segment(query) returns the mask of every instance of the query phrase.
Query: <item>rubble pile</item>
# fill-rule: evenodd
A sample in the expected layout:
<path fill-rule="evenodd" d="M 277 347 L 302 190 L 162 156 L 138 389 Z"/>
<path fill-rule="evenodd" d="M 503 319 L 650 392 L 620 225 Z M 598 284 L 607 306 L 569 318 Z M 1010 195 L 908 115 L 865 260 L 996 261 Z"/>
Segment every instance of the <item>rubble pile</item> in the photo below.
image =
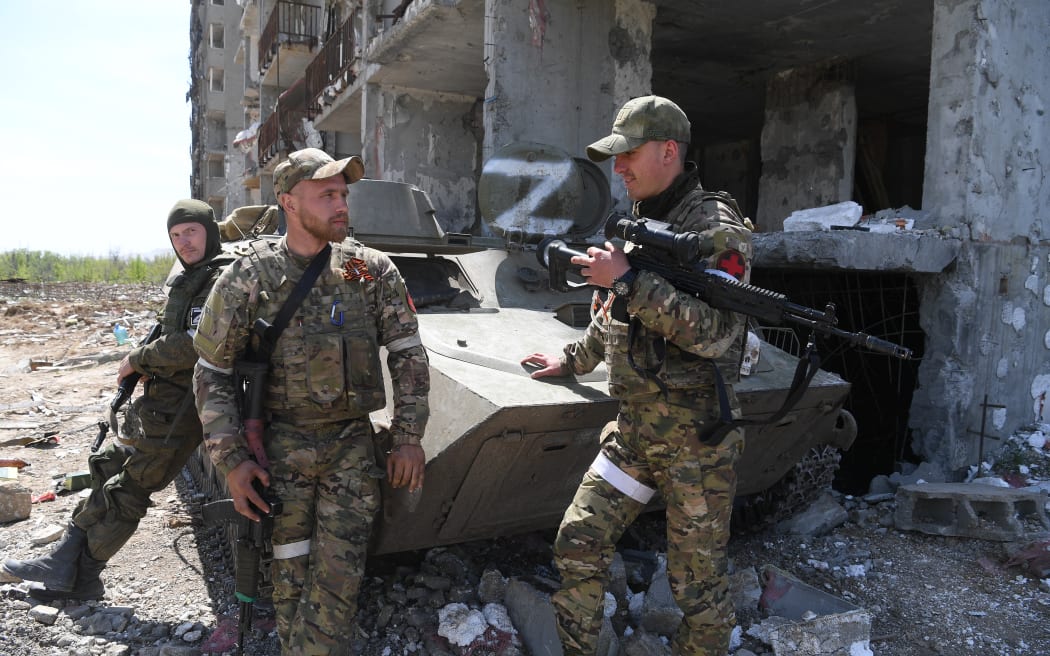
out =
<path fill-rule="evenodd" d="M 836 654 L 855 656 L 1003 655 L 1050 653 L 1050 533 L 1043 522 L 1046 498 L 1030 496 L 1050 489 L 1049 426 L 1039 425 L 1013 435 L 1000 452 L 956 482 L 926 463 L 873 479 L 868 495 L 848 496 L 830 489 L 805 511 L 760 533 L 735 535 L 730 542 L 732 595 L 739 617 L 731 652 L 738 656 L 798 656 Z M 76 489 L 77 473 L 85 468 L 93 431 L 78 428 L 94 424 L 114 387 L 116 362 L 131 345 L 117 345 L 109 321 L 126 319 L 134 341 L 164 298 L 113 300 L 102 289 L 83 298 L 0 298 L 0 312 L 8 312 L 7 334 L 0 331 L 0 459 L 10 460 L 0 484 L 0 500 L 18 486 L 33 497 L 25 517 L 0 523 L 0 559 L 34 557 L 49 551 L 84 491 Z M 101 602 L 40 604 L 27 595 L 25 582 L 0 579 L 0 653 L 16 656 L 86 656 L 234 654 L 238 637 L 238 611 L 221 528 L 203 526 L 198 508 L 205 498 L 187 473 L 154 499 L 154 505 L 131 540 L 102 573 L 108 593 Z M 353 651 L 367 656 L 525 656 L 558 653 L 549 595 L 559 584 L 551 559 L 552 530 L 371 558 L 360 598 L 359 633 L 352 638 Z M 666 544 L 663 521 L 658 513 L 642 516 L 621 539 L 608 590 L 602 655 L 664 655 L 682 614 L 672 602 L 663 563 Z M 971 508 L 987 532 L 978 537 L 947 532 L 966 514 L 926 511 L 916 528 L 901 528 L 899 512 L 926 484 L 954 486 L 936 507 Z M 244 654 L 279 655 L 270 604 L 258 603 Z M 1016 506 L 1031 519 L 1011 524 L 1013 513 L 988 510 L 1031 498 L 1041 499 L 1040 507 Z M 76 313 L 69 329 L 55 329 Z M 33 369 L 30 361 L 52 362 Z"/>

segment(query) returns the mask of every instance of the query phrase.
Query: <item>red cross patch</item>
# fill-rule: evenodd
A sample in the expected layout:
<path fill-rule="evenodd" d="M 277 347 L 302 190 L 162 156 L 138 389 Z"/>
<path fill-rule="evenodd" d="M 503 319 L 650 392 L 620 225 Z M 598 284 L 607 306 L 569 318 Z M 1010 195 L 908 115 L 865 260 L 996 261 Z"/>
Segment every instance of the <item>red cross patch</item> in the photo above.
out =
<path fill-rule="evenodd" d="M 725 272 L 733 276 L 738 280 L 742 280 L 746 270 L 746 266 L 744 258 L 740 252 L 733 250 L 727 250 L 720 255 L 715 264 L 715 268 Z"/>
<path fill-rule="evenodd" d="M 370 281 L 374 280 L 373 276 L 369 273 L 366 262 L 359 258 L 351 258 L 344 265 L 342 274 L 345 279 L 349 281 L 366 280 Z"/>

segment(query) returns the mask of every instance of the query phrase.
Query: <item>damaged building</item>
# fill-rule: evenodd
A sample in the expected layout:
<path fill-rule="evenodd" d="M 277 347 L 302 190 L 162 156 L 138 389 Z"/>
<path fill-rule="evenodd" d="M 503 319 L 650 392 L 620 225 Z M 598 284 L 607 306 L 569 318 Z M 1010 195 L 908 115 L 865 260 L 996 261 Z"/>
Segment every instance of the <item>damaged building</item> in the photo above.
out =
<path fill-rule="evenodd" d="M 311 145 L 339 157 L 361 154 L 369 177 L 412 184 L 428 194 L 444 230 L 480 233 L 478 183 L 483 165 L 500 147 L 517 142 L 549 143 L 576 155 L 607 132 L 617 108 L 630 97 L 654 93 L 673 98 L 688 113 L 694 130 L 689 156 L 699 164 L 705 188 L 730 191 L 756 224 L 755 282 L 814 308 L 833 301 L 842 328 L 870 333 L 914 350 L 910 362 L 823 342 L 824 365 L 853 384 L 848 409 L 858 420 L 859 436 L 842 461 L 841 490 L 861 492 L 873 474 L 892 472 L 899 462 L 927 461 L 956 476 L 994 452 L 1000 440 L 1020 428 L 1049 420 L 1045 402 L 1050 383 L 1050 254 L 1050 192 L 1041 157 L 1050 157 L 1045 103 L 1050 95 L 1050 4 L 1040 0 L 889 0 L 828 2 L 655 0 L 194 0 L 191 20 L 193 196 L 207 200 L 220 216 L 241 205 L 272 203 L 272 171 L 287 153 Z M 818 222 L 815 230 L 790 220 L 794 213 L 855 202 L 860 219 Z M 626 191 L 606 162 L 601 168 L 610 180 L 615 209 L 627 209 Z"/>

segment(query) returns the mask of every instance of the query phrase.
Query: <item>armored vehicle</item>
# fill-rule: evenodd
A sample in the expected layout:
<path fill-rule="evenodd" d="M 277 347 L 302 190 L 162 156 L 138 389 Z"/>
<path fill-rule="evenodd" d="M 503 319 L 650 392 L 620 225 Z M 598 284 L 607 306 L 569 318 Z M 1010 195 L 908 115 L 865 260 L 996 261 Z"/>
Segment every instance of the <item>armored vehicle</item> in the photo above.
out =
<path fill-rule="evenodd" d="M 532 379 L 519 360 L 531 352 L 555 352 L 579 337 L 590 319 L 592 290 L 552 291 L 536 256 L 536 245 L 543 236 L 558 235 L 583 244 L 604 224 L 611 203 L 608 181 L 596 165 L 542 144 L 514 144 L 497 152 L 486 164 L 479 185 L 479 207 L 488 227 L 483 235 L 448 233 L 440 228 L 427 194 L 409 184 L 365 179 L 350 186 L 349 206 L 354 237 L 389 253 L 405 278 L 419 315 L 420 333 L 428 354 L 431 374 L 431 416 L 424 439 L 428 465 L 424 490 L 415 496 L 384 486 L 384 509 L 374 534 L 373 553 L 390 553 L 556 527 L 582 476 L 598 452 L 598 433 L 617 413 L 617 403 L 608 395 L 604 367 L 582 377 Z M 857 427 L 843 405 L 850 385 L 834 374 L 819 371 L 796 406 L 776 423 L 747 428 L 746 449 L 739 467 L 739 516 L 767 517 L 798 507 L 831 482 L 841 450 L 851 446 Z M 750 373 L 736 386 L 746 418 L 770 417 L 780 408 L 791 382 L 797 358 L 766 340 L 746 358 Z M 385 420 L 381 411 L 372 417 L 380 427 Z"/>

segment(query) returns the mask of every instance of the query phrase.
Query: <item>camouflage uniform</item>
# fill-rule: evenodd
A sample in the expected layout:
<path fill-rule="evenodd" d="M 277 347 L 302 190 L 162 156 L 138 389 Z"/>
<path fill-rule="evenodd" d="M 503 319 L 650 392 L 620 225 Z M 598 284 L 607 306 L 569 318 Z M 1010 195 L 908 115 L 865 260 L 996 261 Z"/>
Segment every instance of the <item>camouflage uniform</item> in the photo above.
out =
<path fill-rule="evenodd" d="M 166 487 L 181 470 L 188 458 L 201 442 L 202 428 L 194 407 L 191 386 L 193 367 L 197 359 L 192 340 L 206 299 L 223 266 L 233 261 L 228 255 L 221 254 L 181 272 L 171 282 L 168 300 L 160 320 L 162 330 L 159 339 L 130 351 L 129 362 L 135 371 L 146 376 L 142 394 L 132 402 L 125 420 L 122 442 L 112 441 L 98 453 L 89 457 L 89 468 L 92 474 L 92 494 L 77 504 L 72 521 L 87 532 L 89 554 L 98 560 L 108 560 L 130 539 L 149 506 L 151 494 Z"/>
<path fill-rule="evenodd" d="M 357 599 L 372 523 L 380 504 L 378 476 L 368 413 L 386 406 L 379 347 L 385 347 L 394 397 L 392 428 L 394 444 L 419 444 L 429 413 L 427 398 L 429 379 L 426 355 L 418 335 L 415 311 L 400 273 L 386 255 L 350 239 L 332 246 L 330 261 L 276 343 L 265 388 L 269 424 L 264 439 L 270 465 L 271 487 L 284 505 L 274 525 L 274 601 L 283 653 L 306 654 L 347 653 L 350 637 L 354 635 Z M 264 238 L 250 242 L 217 283 L 207 303 L 194 343 L 201 358 L 195 371 L 195 390 L 209 455 L 223 476 L 249 457 L 234 388 L 233 367 L 249 345 L 249 330 L 257 317 L 272 322 L 310 261 L 289 252 L 284 239 Z"/>
<path fill-rule="evenodd" d="M 595 655 L 603 616 L 604 590 L 617 540 L 656 493 L 666 505 L 668 578 L 676 601 L 685 616 L 671 647 L 676 655 L 723 656 L 736 618 L 728 592 L 726 545 L 736 483 L 735 464 L 743 449 L 743 431 L 733 430 L 717 448 L 700 443 L 700 434 L 720 417 L 714 366 L 721 372 L 734 418 L 739 416 L 739 406 L 731 384 L 738 379 L 745 321 L 742 315 L 716 309 L 676 289 L 657 274 L 641 270 L 631 285 L 626 308 L 633 326 L 612 318 L 608 301 L 589 326 L 581 340 L 565 347 L 561 368 L 582 375 L 604 361 L 608 370 L 610 393 L 620 401 L 618 417 L 601 431 L 601 452 L 584 477 L 560 526 L 553 551 L 563 586 L 552 598 L 566 655 Z M 751 256 L 750 223 L 701 188 L 695 165 L 690 164 L 664 192 L 634 204 L 634 215 L 670 223 L 674 232 L 699 232 L 704 269 L 725 269 L 740 280 L 749 281 Z M 626 115 L 627 105 L 616 120 L 621 123 Z M 675 137 L 648 134 L 651 139 Z"/>

